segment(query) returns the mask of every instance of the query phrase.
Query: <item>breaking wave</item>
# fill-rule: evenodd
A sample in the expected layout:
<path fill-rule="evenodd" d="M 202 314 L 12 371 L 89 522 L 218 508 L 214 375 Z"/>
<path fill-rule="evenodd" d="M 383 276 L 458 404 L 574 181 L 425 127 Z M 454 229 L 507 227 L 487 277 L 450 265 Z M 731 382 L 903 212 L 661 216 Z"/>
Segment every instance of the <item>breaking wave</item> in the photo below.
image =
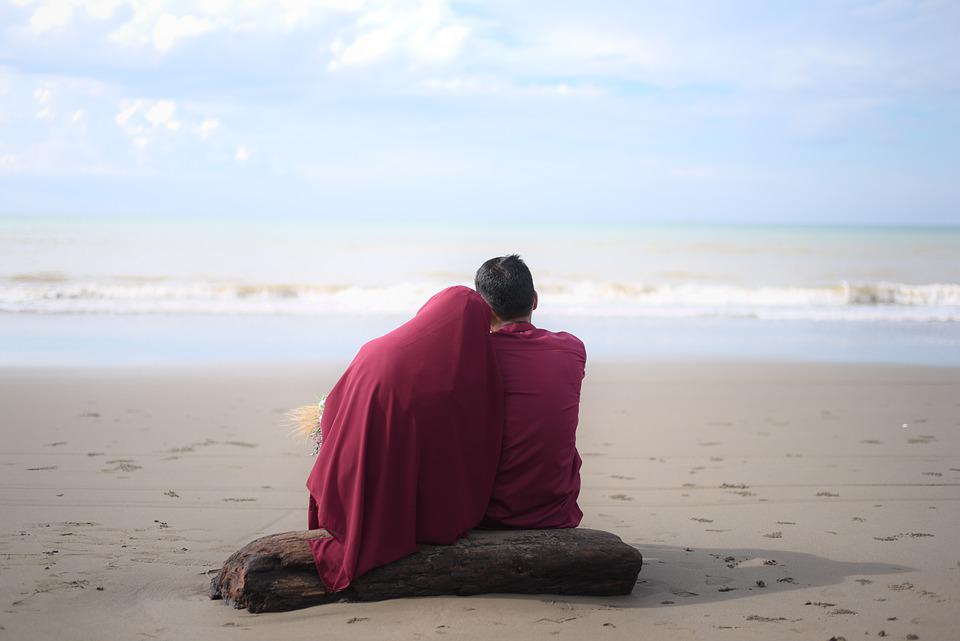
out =
<path fill-rule="evenodd" d="M 657 284 L 606 283 L 584 280 L 576 281 L 545 281 L 538 284 L 542 313 L 557 316 L 639 318 L 743 317 L 769 320 L 934 321 L 960 321 L 960 284 L 846 283 L 813 287 L 790 286 L 756 287 L 716 284 Z M 209 281 L 171 281 L 148 278 L 119 278 L 111 280 L 74 280 L 59 274 L 18 275 L 0 281 L 0 313 L 191 314 L 411 315 L 431 295 L 444 286 L 441 282 L 407 283 L 385 286 L 238 283 Z"/>

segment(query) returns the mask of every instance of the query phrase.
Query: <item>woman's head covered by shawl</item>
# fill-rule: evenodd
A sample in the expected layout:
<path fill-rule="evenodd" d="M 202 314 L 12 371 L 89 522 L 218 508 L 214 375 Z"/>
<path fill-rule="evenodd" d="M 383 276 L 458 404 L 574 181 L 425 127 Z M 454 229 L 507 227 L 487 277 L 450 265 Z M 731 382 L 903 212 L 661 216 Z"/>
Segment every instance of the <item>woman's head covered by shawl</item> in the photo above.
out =
<path fill-rule="evenodd" d="M 489 337 L 491 310 L 479 294 L 466 287 L 450 287 L 433 296 L 411 320 L 395 330 L 364 345 L 329 394 L 322 419 L 323 443 L 306 485 L 310 492 L 309 527 L 326 529 L 332 537 L 310 541 L 319 573 L 328 589 L 342 591 L 357 576 L 415 551 L 418 542 L 450 544 L 480 523 L 490 497 L 500 451 L 503 417 L 502 384 Z"/>

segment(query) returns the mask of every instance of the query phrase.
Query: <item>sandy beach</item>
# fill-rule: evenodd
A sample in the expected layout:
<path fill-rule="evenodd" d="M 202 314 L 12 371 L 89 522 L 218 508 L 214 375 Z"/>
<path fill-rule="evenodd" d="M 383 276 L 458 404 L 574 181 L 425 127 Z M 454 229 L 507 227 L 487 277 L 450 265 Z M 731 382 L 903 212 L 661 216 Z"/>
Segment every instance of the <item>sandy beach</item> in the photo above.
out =
<path fill-rule="evenodd" d="M 501 595 L 400 600 L 368 604 L 332 604 L 289 613 L 252 615 L 207 599 L 208 576 L 239 546 L 262 535 L 306 526 L 305 478 L 312 464 L 308 446 L 285 435 L 282 413 L 331 387 L 342 366 L 268 366 L 149 369 L 10 369 L 0 372 L 3 444 L 0 465 L 0 639 L 25 639 L 452 638 L 762 639 L 885 636 L 897 639 L 955 639 L 960 572 L 955 533 L 960 526 L 960 368 L 826 364 L 674 363 L 588 364 L 578 440 L 583 458 L 583 526 L 609 530 L 641 550 L 646 561 L 633 595 L 620 598 L 537 597 Z"/>
<path fill-rule="evenodd" d="M 175 2 L 171 0 L 13 0 L 0 10 L 0 641 L 182 641 L 673 640 L 960 641 L 960 1 L 682 2 Z M 310 506 L 339 541 L 314 542 L 328 584 L 340 588 L 373 565 L 412 551 L 417 539 L 448 541 L 469 529 L 488 503 L 486 473 L 501 465 L 490 523 L 571 524 L 570 433 L 583 344 L 587 355 L 578 427 L 581 527 L 612 533 L 644 555 L 632 593 L 615 597 L 498 594 L 409 598 L 255 614 L 209 598 L 210 585 L 228 558 L 255 539 L 280 533 L 293 554 L 265 553 L 221 581 L 225 597 L 237 596 L 254 567 L 269 596 L 247 604 L 273 609 L 283 579 L 307 603 L 314 568 L 303 540 Z M 484 585 L 591 586 L 594 594 L 630 586 L 638 555 L 605 534 L 474 535 L 457 548 L 405 557 L 403 594 L 416 592 L 406 574 L 448 572 L 464 593 L 481 589 L 459 570 L 482 566 Z M 326 413 L 326 445 L 308 495 L 313 442 L 294 436 L 288 413 L 329 393 L 359 349 L 415 319 L 368 351 Z M 499 397 L 486 367 L 488 330 L 504 377 L 510 433 L 497 449 L 484 437 Z M 356 495 L 375 486 L 379 502 Z"/>

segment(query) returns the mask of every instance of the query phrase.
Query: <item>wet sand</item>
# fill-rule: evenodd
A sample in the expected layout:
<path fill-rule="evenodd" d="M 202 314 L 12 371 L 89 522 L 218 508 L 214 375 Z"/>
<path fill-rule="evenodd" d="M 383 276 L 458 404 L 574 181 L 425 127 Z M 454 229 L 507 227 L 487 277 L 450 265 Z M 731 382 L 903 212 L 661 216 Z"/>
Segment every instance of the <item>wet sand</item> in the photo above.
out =
<path fill-rule="evenodd" d="M 258 366 L 231 368 L 0 371 L 0 438 L 0 638 L 20 639 L 437 638 L 771 639 L 883 636 L 898 639 L 955 639 L 960 576 L 956 537 L 960 521 L 960 369 L 780 363 L 590 364 L 585 384 L 579 441 L 583 460 L 583 525 L 612 531 L 643 551 L 646 563 L 633 594 L 622 599 L 503 595 L 399 600 L 369 604 L 333 604 L 290 613 L 252 615 L 206 599 L 209 576 L 233 550 L 259 535 L 305 527 L 309 446 L 289 438 L 281 424 L 284 410 L 312 400 L 335 381 L 339 367 Z"/>

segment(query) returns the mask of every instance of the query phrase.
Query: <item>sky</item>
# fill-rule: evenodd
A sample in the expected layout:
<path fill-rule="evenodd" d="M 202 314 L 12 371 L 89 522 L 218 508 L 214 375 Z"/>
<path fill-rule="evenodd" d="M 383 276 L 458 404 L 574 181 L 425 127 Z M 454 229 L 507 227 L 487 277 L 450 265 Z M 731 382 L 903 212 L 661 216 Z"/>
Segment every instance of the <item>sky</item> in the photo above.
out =
<path fill-rule="evenodd" d="M 706 0 L 681 2 L 329 1 L 0 0 L 0 215 L 306 217 L 322 221 L 377 220 L 574 222 L 597 221 L 960 225 L 960 3 L 953 0 Z"/>

